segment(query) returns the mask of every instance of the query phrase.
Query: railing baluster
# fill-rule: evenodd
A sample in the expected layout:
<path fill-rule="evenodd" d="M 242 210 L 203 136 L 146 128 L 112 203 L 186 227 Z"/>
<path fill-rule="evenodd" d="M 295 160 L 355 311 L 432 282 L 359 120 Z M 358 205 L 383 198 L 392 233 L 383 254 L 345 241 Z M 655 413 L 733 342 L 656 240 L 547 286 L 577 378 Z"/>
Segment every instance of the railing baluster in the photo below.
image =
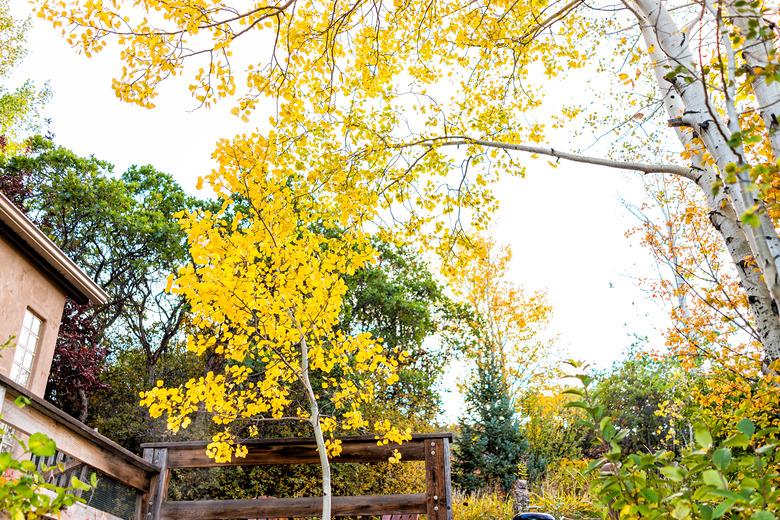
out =
<path fill-rule="evenodd" d="M 168 448 L 144 448 L 144 459 L 150 462 L 160 468 L 160 473 L 154 478 L 150 488 L 150 493 L 148 499 L 148 509 L 147 520 L 159 520 L 162 506 L 167 497 L 170 474 L 170 469 L 168 466 Z"/>

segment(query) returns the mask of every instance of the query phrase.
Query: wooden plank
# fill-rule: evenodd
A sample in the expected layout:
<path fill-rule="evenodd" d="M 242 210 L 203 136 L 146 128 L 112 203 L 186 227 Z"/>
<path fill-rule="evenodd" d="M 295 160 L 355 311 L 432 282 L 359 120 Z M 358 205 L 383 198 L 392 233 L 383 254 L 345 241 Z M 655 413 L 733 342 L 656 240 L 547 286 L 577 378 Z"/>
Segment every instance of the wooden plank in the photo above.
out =
<path fill-rule="evenodd" d="M 445 495 L 446 520 L 453 520 L 452 499 L 451 474 L 451 463 L 450 440 L 445 438 L 446 439 L 442 439 L 443 446 L 444 470 Z"/>
<path fill-rule="evenodd" d="M 451 505 L 451 497 L 448 497 L 449 478 L 449 445 L 445 446 L 446 439 L 434 439 L 426 441 L 425 445 L 426 467 L 426 511 L 428 520 L 451 520 L 452 516 Z"/>
<path fill-rule="evenodd" d="M 237 518 L 303 517 L 322 514 L 322 497 L 306 497 L 302 498 L 272 498 L 240 500 L 167 501 L 162 505 L 161 520 L 179 520 L 183 518 L 190 520 L 215 520 Z M 332 510 L 333 516 L 398 514 L 408 514 L 425 513 L 425 494 L 412 494 L 408 495 L 353 496 L 333 497 Z"/>
<path fill-rule="evenodd" d="M 92 443 L 112 453 L 117 457 L 150 473 L 157 473 L 159 469 L 123 447 L 72 417 L 45 400 L 31 393 L 25 388 L 19 385 L 5 376 L 0 374 L 0 387 L 4 388 L 6 402 L 10 400 L 12 405 L 15 398 L 22 394 L 31 402 L 23 410 L 33 410 L 57 423 L 66 429 L 88 440 Z M 3 406 L 2 411 L 7 412 L 18 407 L 14 406 Z"/>
<path fill-rule="evenodd" d="M 297 443 L 273 444 L 248 444 L 246 457 L 238 458 L 234 457 L 231 462 L 218 464 L 206 455 L 205 446 L 190 446 L 168 445 L 168 468 L 191 468 L 225 466 L 246 466 L 296 464 L 320 464 L 314 441 L 301 440 Z M 387 461 L 395 448 L 403 455 L 401 461 L 425 460 L 423 441 L 409 441 L 400 445 L 394 444 L 380 446 L 373 440 L 342 444 L 342 451 L 340 455 L 331 459 L 331 463 L 370 462 Z"/>
<path fill-rule="evenodd" d="M 315 443 L 314 438 L 294 437 L 287 437 L 283 438 L 248 439 L 242 443 L 248 446 L 257 446 L 280 445 L 291 444 L 295 445 L 305 442 Z M 145 448 L 200 447 L 205 448 L 211 441 L 161 441 L 157 442 L 142 443 L 141 447 Z M 451 432 L 437 432 L 435 433 L 413 434 L 410 441 L 415 441 L 429 439 L 449 439 L 452 443 L 453 435 Z M 371 442 L 376 443 L 376 437 L 372 435 L 362 435 L 360 436 L 349 436 L 339 437 L 343 445 L 354 443 Z"/>
<path fill-rule="evenodd" d="M 151 462 L 160 468 L 160 472 L 154 480 L 153 484 L 150 488 L 149 505 L 149 516 L 151 520 L 158 520 L 161 516 L 161 509 L 167 498 L 170 473 L 168 465 L 168 452 L 167 448 L 155 448 L 150 450 L 145 448 L 144 453 L 146 459 L 151 459 Z"/>
<path fill-rule="evenodd" d="M 126 458 L 119 456 L 112 450 L 93 442 L 94 438 L 82 436 L 80 431 L 70 428 L 67 424 L 63 424 L 43 413 L 37 408 L 31 405 L 20 408 L 14 404 L 14 396 L 12 391 L 7 391 L 2 409 L 3 413 L 2 422 L 10 426 L 20 433 L 28 435 L 37 432 L 42 432 L 54 439 L 57 445 L 57 449 L 75 458 L 133 488 L 143 491 L 148 490 L 150 475 L 146 470 L 147 462 L 143 467 L 129 462 Z"/>

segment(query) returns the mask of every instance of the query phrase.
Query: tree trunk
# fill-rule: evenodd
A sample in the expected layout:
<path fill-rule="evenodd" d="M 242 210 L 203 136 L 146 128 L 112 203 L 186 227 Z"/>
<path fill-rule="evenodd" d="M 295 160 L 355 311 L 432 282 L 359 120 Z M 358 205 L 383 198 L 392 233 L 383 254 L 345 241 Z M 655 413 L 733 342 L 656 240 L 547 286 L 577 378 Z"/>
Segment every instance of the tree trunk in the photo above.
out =
<path fill-rule="evenodd" d="M 332 499 L 331 482 L 331 470 L 324 439 L 323 433 L 320 422 L 320 416 L 319 407 L 310 381 L 309 372 L 308 347 L 305 337 L 301 333 L 301 378 L 310 406 L 310 421 L 312 425 L 322 470 L 322 489 L 323 495 L 322 520 L 331 520 Z"/>
<path fill-rule="evenodd" d="M 722 173 L 731 164 L 745 164 L 744 160 L 728 143 L 728 128 L 711 106 L 704 82 L 698 78 L 698 71 L 687 41 L 688 35 L 680 30 L 662 3 L 657 0 L 635 0 L 635 11 L 643 28 L 649 26 L 665 59 L 661 65 L 666 66 L 669 80 L 684 106 L 683 122 L 693 128 Z M 751 250 L 761 270 L 768 289 L 776 305 L 780 300 L 780 238 L 761 201 L 757 200 L 748 188 L 751 183 L 746 171 L 737 174 L 737 182 L 728 185 L 730 189 L 728 195 L 738 215 L 755 210 L 760 224 L 757 230 L 748 225 L 743 228 Z"/>
<path fill-rule="evenodd" d="M 85 422 L 88 416 L 89 410 L 89 401 L 87 397 L 86 393 L 82 388 L 78 388 L 77 391 L 80 407 L 79 414 L 77 418 L 81 423 Z"/>
<path fill-rule="evenodd" d="M 730 19 L 739 30 L 745 39 L 741 50 L 748 72 L 752 79 L 751 83 L 758 105 L 758 109 L 766 126 L 769 140 L 775 159 L 780 159 L 780 85 L 777 81 L 767 82 L 765 75 L 756 72 L 767 67 L 770 61 L 768 57 L 777 53 L 773 39 L 761 39 L 757 29 L 762 28 L 771 32 L 772 28 L 768 28 L 755 9 L 747 5 L 737 8 L 732 1 L 728 6 Z M 756 36 L 750 37 L 751 32 L 748 25 L 751 20 L 757 24 Z"/>
<path fill-rule="evenodd" d="M 754 255 L 742 224 L 739 219 L 733 204 L 726 195 L 728 189 L 714 190 L 718 176 L 712 169 L 706 167 L 700 153 L 694 153 L 692 157 L 692 170 L 698 173 L 693 180 L 700 188 L 706 199 L 710 209 L 710 221 L 723 238 L 727 249 L 737 270 L 741 284 L 746 293 L 751 313 L 755 323 L 755 328 L 764 349 L 767 363 L 780 358 L 780 319 L 777 306 L 771 295 L 759 269 L 754 266 Z M 686 108 L 674 85 L 664 77 L 667 71 L 663 66 L 670 60 L 661 53 L 662 46 L 658 41 L 654 27 L 645 20 L 639 19 L 643 37 L 654 66 L 654 70 L 659 89 L 663 97 L 664 106 L 670 119 L 679 118 L 685 114 Z M 676 128 L 677 135 L 683 147 L 691 148 L 692 134 Z"/>

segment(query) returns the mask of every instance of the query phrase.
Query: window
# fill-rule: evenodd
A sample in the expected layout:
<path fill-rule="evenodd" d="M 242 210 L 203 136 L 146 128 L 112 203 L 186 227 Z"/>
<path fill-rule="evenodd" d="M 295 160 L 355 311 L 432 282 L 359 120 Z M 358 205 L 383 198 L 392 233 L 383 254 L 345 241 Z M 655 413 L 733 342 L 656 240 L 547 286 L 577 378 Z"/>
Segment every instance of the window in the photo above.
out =
<path fill-rule="evenodd" d="M 26 309 L 23 324 L 17 343 L 10 374 L 10 378 L 17 383 L 21 385 L 27 385 L 32 370 L 33 362 L 36 352 L 42 324 L 42 320 L 29 309 Z"/>
<path fill-rule="evenodd" d="M 0 452 L 5 452 L 10 453 L 14 451 L 16 444 L 14 433 L 15 433 L 13 429 L 5 425 L 0 425 Z"/>

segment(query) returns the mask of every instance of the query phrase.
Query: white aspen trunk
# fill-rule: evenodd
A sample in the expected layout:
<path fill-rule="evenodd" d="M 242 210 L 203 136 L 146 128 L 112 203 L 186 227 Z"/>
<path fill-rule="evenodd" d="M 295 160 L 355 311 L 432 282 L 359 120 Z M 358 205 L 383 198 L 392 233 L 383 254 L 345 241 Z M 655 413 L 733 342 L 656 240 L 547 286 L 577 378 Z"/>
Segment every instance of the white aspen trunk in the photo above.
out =
<path fill-rule="evenodd" d="M 722 172 L 731 164 L 744 164 L 744 160 L 728 144 L 728 130 L 712 107 L 703 82 L 696 77 L 697 72 L 694 60 L 687 42 L 687 35 L 680 31 L 673 19 L 662 3 L 657 0 L 634 0 L 643 24 L 647 24 L 655 34 L 660 50 L 666 58 L 665 63 L 671 73 L 677 66 L 685 69 L 669 78 L 684 106 L 684 122 L 693 128 Z M 737 177 L 737 182 L 730 185 L 729 195 L 739 215 L 758 206 L 757 216 L 761 225 L 758 230 L 748 227 L 743 228 L 775 303 L 780 302 L 780 278 L 778 274 L 780 257 L 780 239 L 761 202 L 757 200 L 747 188 L 751 184 L 746 172 L 741 172 Z M 694 76 L 692 81 L 685 76 Z"/>
<path fill-rule="evenodd" d="M 769 62 L 769 56 L 776 55 L 777 50 L 773 39 L 762 39 L 758 37 L 750 37 L 749 23 L 752 19 L 762 27 L 767 27 L 757 12 L 753 11 L 750 7 L 737 8 L 731 1 L 728 5 L 730 19 L 739 30 L 745 39 L 741 52 L 752 78 L 751 84 L 758 104 L 758 109 L 766 126 L 770 143 L 775 159 L 780 159 L 780 82 L 767 82 L 765 76 L 761 74 L 756 74 L 755 70 L 765 68 Z"/>
<path fill-rule="evenodd" d="M 694 153 L 692 157 L 692 170 L 697 174 L 692 178 L 702 191 L 710 208 L 710 221 L 723 238 L 727 249 L 737 269 L 741 284 L 746 293 L 751 313 L 754 319 L 756 331 L 763 346 L 768 361 L 780 359 L 780 318 L 777 308 L 759 271 L 753 267 L 752 260 L 754 256 L 732 203 L 726 196 L 726 190 L 722 189 L 716 193 L 713 189 L 718 178 L 716 173 L 705 166 L 699 153 Z M 685 109 L 680 97 L 671 83 L 664 78 L 666 71 L 663 66 L 666 60 L 662 53 L 654 31 L 640 19 L 642 34 L 654 66 L 654 72 L 667 114 L 671 118 L 678 118 L 683 116 Z M 684 147 L 691 145 L 692 135 L 676 128 L 678 138 Z"/>
<path fill-rule="evenodd" d="M 309 372 L 308 347 L 305 337 L 301 333 L 301 379 L 309 402 L 310 410 L 310 421 L 313 429 L 322 471 L 322 490 L 323 494 L 322 507 L 322 520 L 331 520 L 332 514 L 331 470 L 326 448 L 322 429 L 320 423 L 320 416 L 319 407 L 310 381 Z"/>

